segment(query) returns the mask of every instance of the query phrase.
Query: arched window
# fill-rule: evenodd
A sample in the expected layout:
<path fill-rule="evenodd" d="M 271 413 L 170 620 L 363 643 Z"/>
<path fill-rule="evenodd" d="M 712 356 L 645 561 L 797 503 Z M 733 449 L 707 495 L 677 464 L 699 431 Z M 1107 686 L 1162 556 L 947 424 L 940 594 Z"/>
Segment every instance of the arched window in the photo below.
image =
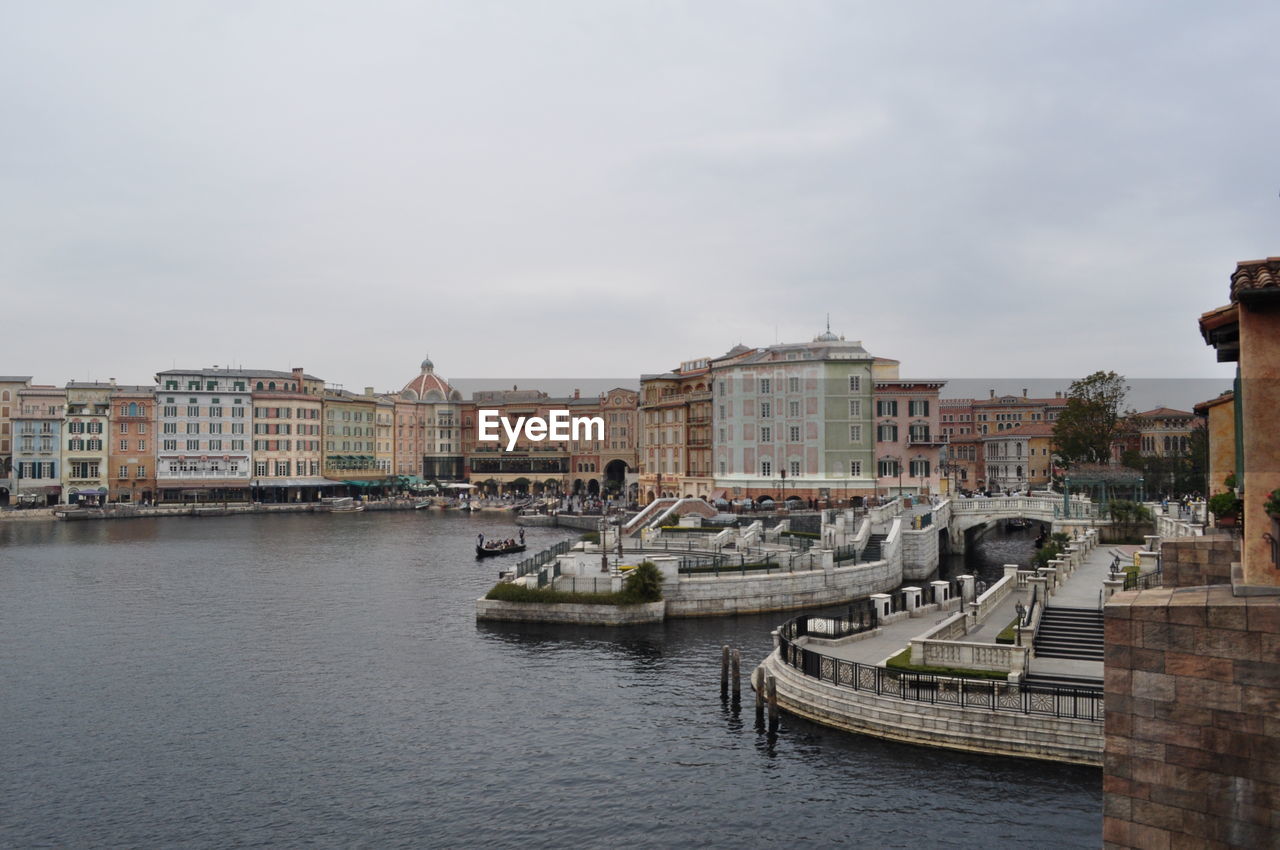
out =
<path fill-rule="evenodd" d="M 274 381 L 273 381 L 269 383 L 268 388 L 270 390 L 274 390 L 276 389 L 276 385 Z"/>
<path fill-rule="evenodd" d="M 264 389 L 264 385 L 263 382 L 259 381 L 258 383 L 257 381 L 256 389 L 260 391 Z"/>
<path fill-rule="evenodd" d="M 131 402 L 128 406 L 128 416 L 134 417 L 138 416 L 138 406 L 136 402 Z"/>
<path fill-rule="evenodd" d="M 127 410 L 128 412 L 128 407 L 126 404 L 122 403 L 120 407 L 120 415 L 123 416 L 128 415 Z"/>

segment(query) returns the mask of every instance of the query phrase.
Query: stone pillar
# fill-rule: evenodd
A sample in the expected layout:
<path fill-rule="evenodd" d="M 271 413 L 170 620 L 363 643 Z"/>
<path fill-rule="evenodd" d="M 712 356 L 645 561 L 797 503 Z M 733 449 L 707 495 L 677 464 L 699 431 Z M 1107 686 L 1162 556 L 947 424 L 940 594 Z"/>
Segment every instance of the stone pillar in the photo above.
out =
<path fill-rule="evenodd" d="M 944 581 L 935 581 L 931 582 L 933 602 L 940 605 L 946 601 L 946 595 L 949 591 L 950 587 L 949 583 Z"/>
<path fill-rule="evenodd" d="M 834 557 L 834 550 L 829 548 L 824 548 L 817 550 L 821 560 L 821 569 L 828 574 L 832 573 L 836 565 Z"/>
<path fill-rule="evenodd" d="M 1160 543 L 1161 539 L 1159 535 L 1144 535 L 1145 545 L 1145 551 L 1158 552 L 1160 547 Z"/>
<path fill-rule="evenodd" d="M 963 602 L 972 602 L 976 598 L 975 589 L 975 577 L 972 575 L 961 575 L 957 577 L 960 587 L 960 591 Z"/>
<path fill-rule="evenodd" d="M 888 594 L 879 593 L 871 595 L 871 599 L 876 611 L 878 619 L 882 621 L 890 615 L 892 598 Z"/>
<path fill-rule="evenodd" d="M 1104 589 L 1104 596 L 1107 600 L 1116 593 L 1123 590 L 1124 580 L 1122 579 L 1104 579 L 1103 583 Z"/>
<path fill-rule="evenodd" d="M 1153 571 L 1159 563 L 1157 553 L 1153 551 L 1140 551 L 1137 553 L 1140 572 L 1146 572 Z"/>
<path fill-rule="evenodd" d="M 780 634 L 778 629 L 773 629 L 770 634 L 772 638 L 773 648 L 776 652 L 780 647 Z"/>
<path fill-rule="evenodd" d="M 1041 601 L 1046 601 L 1049 597 L 1049 577 L 1042 575 L 1037 575 L 1028 578 L 1028 588 L 1033 591 L 1036 598 Z"/>
<path fill-rule="evenodd" d="M 1003 564 L 1004 577 L 1012 576 L 1016 577 L 1016 573 L 1022 568 L 1016 564 Z"/>
<path fill-rule="evenodd" d="M 903 588 L 906 599 L 906 606 L 907 610 L 911 616 L 915 616 L 922 603 L 922 589 L 915 586 L 908 586 Z"/>

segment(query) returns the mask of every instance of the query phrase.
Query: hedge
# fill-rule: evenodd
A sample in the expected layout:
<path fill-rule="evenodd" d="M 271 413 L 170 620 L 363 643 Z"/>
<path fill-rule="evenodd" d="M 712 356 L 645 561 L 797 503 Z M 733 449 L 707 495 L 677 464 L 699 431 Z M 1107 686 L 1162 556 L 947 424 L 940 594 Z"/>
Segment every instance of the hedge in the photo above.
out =
<path fill-rule="evenodd" d="M 886 661 L 886 667 L 890 669 L 944 676 L 950 676 L 1007 681 L 1007 674 L 996 671 L 981 670 L 962 668 L 939 667 L 911 664 L 911 650 L 909 647 L 902 652 Z"/>

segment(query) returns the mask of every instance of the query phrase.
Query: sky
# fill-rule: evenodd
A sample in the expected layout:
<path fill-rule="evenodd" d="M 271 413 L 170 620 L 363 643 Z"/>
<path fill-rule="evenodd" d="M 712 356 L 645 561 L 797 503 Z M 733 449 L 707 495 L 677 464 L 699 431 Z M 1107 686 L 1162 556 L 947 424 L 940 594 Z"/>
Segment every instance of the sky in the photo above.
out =
<path fill-rule="evenodd" d="M 1103 368 L 1143 378 L 1222 378 L 1232 373 L 1198 337 L 1197 316 L 1226 302 L 1235 262 L 1280 254 L 1280 71 L 1258 39 L 1280 26 L 1278 3 L 1080 2 L 560 2 L 219 2 L 9 3 L 0 40 L 0 288 L 7 320 L 0 344 L 0 374 L 31 374 L 44 384 L 97 378 L 147 384 L 158 369 L 220 365 L 283 369 L 295 366 L 349 388 L 399 389 L 428 353 L 443 376 L 500 379 L 634 376 L 745 345 L 808 340 L 826 327 L 900 362 L 904 377 L 1078 377 Z"/>

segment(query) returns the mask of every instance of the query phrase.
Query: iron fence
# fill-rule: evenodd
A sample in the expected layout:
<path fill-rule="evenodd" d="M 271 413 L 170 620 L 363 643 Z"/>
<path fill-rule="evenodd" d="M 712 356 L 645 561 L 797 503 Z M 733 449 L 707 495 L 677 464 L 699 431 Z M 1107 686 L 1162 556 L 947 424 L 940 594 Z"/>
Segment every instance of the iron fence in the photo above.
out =
<path fill-rule="evenodd" d="M 1143 590 L 1158 587 L 1162 587 L 1162 567 L 1158 567 L 1153 571 L 1145 574 L 1125 573 L 1123 588 L 1125 590 L 1138 589 Z"/>
<path fill-rule="evenodd" d="M 785 626 L 780 631 L 779 655 L 782 661 L 805 675 L 838 686 L 903 700 L 971 708 L 1102 722 L 1104 717 L 1104 698 L 1102 689 L 1011 684 L 994 680 L 901 671 L 833 657 L 797 645 Z"/>
<path fill-rule="evenodd" d="M 516 578 L 520 578 L 533 573 L 543 566 L 554 561 L 557 556 L 569 552 L 574 545 L 573 541 L 566 540 L 521 561 L 517 565 L 515 571 Z"/>

